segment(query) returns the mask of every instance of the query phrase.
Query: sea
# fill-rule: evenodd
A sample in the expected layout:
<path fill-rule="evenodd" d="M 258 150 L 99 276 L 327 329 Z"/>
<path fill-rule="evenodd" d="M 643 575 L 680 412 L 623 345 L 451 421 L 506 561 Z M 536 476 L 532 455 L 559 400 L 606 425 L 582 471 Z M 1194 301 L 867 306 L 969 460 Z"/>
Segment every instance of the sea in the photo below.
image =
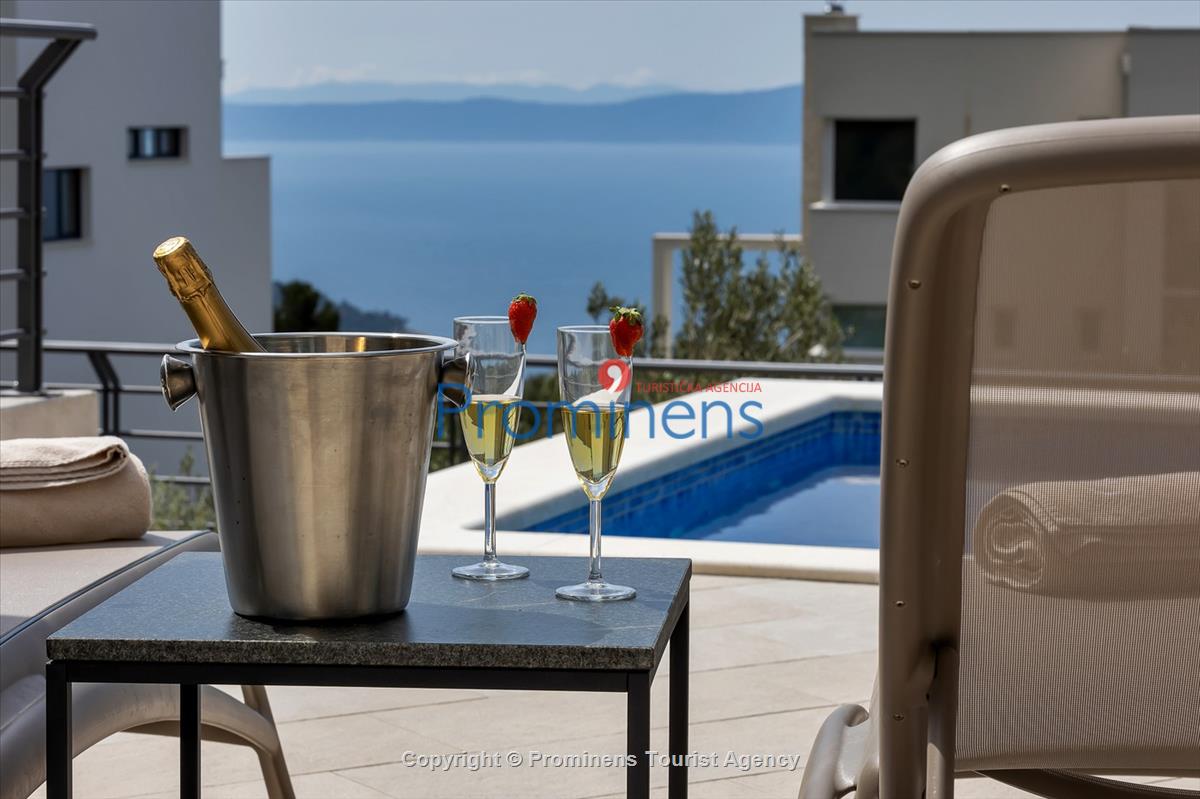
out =
<path fill-rule="evenodd" d="M 347 301 L 365 310 L 385 310 L 406 318 L 410 329 L 449 336 L 455 315 L 505 314 L 509 298 L 522 290 L 537 296 L 540 311 L 530 342 L 531 353 L 554 353 L 556 326 L 591 321 L 585 310 L 590 287 L 601 280 L 610 294 L 650 305 L 652 234 L 688 230 L 694 210 L 711 210 L 722 230 L 734 226 L 745 232 L 798 232 L 800 220 L 801 146 L 756 144 L 341 141 L 226 140 L 225 153 L 271 155 L 273 276 L 276 281 L 306 280 L 335 301 Z"/>

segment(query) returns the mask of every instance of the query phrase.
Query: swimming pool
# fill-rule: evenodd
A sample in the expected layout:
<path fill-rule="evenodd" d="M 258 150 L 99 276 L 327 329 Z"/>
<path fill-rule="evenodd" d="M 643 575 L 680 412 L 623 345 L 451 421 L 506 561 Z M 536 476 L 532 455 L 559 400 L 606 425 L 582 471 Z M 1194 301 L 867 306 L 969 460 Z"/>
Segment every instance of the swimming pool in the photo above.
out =
<path fill-rule="evenodd" d="M 619 473 L 614 491 L 604 500 L 604 534 L 613 535 L 872 548 L 878 548 L 879 509 L 880 413 L 838 410 L 677 471 L 621 490 Z M 529 531 L 587 533 L 587 507 L 582 506 L 527 527 Z"/>

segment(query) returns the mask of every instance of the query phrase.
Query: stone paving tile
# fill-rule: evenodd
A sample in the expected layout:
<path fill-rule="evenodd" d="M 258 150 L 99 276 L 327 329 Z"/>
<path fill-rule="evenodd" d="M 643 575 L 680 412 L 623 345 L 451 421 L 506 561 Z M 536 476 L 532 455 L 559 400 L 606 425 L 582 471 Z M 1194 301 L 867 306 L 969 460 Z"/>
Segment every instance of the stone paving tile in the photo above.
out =
<path fill-rule="evenodd" d="M 798 653 L 795 647 L 750 631 L 749 626 L 733 626 L 693 629 L 690 638 L 690 661 L 692 673 L 716 669 L 767 664 L 803 657 L 803 653 Z M 658 674 L 669 673 L 669 659 L 665 657 Z"/>
<path fill-rule="evenodd" d="M 797 614 L 797 607 L 787 601 L 771 597 L 744 593 L 746 584 L 693 592 L 690 600 L 691 608 L 691 627 L 695 630 L 767 621 L 792 617 Z"/>
<path fill-rule="evenodd" d="M 123 799 L 127 797 L 172 793 L 178 797 L 179 774 L 178 767 L 179 748 L 177 739 L 169 737 L 123 733 L 112 737 L 80 754 L 74 761 L 74 794 L 77 799 Z M 257 758 L 249 748 L 228 744 L 205 742 L 202 749 L 202 784 L 209 787 L 218 783 L 257 779 L 261 775 Z M 44 799 L 44 786 L 34 796 Z"/>
<path fill-rule="evenodd" d="M 331 772 L 297 776 L 292 780 L 297 799 L 389 799 L 388 795 Z M 204 799 L 269 799 L 262 780 L 253 781 L 208 787 L 203 792 Z M 178 790 L 136 796 L 130 799 L 178 799 Z"/>
<path fill-rule="evenodd" d="M 690 690 L 689 717 L 692 723 L 734 718 L 757 714 L 767 710 L 796 710 L 831 705 L 838 701 L 822 695 L 804 682 L 803 662 L 790 661 L 777 664 L 695 672 L 689 675 Z M 652 689 L 652 717 L 656 726 L 667 721 L 670 674 L 657 676 Z"/>
<path fill-rule="evenodd" d="M 754 786 L 754 781 L 759 775 L 700 782 L 689 782 L 689 799 L 763 799 L 765 794 Z M 668 788 L 660 786 L 652 789 L 650 799 L 668 799 Z M 596 799 L 624 799 L 626 795 L 622 792 L 593 798 Z M 795 799 L 795 790 L 789 798 Z M 797 784 L 800 777 L 796 776 Z"/>
<path fill-rule="evenodd" d="M 745 582 L 705 592 L 692 598 L 692 625 L 694 629 L 781 619 L 826 610 L 831 607 L 838 608 L 840 616 L 843 611 L 869 609 L 872 619 L 877 611 L 878 586 L 781 579 L 751 579 Z"/>
<path fill-rule="evenodd" d="M 624 753 L 625 739 L 624 732 L 613 732 L 529 747 L 516 747 L 522 758 L 522 765 L 475 771 L 458 770 L 447 772 L 412 766 L 397 762 L 338 772 L 343 776 L 397 798 L 448 799 L 495 799 L 499 797 L 520 797 L 524 799 L 566 799 L 624 790 L 624 768 L 618 765 L 607 767 L 549 767 L 529 764 L 529 750 L 534 748 L 544 758 L 582 754 L 618 756 Z M 574 720 L 578 730 L 595 732 L 604 728 L 603 724 L 592 724 L 590 719 L 583 717 Z M 490 720 L 484 714 L 475 723 L 491 726 L 502 738 L 504 727 L 503 719 Z M 665 735 L 652 735 L 653 745 L 666 746 Z M 562 738 L 570 737 L 572 729 L 560 728 Z"/>
<path fill-rule="evenodd" d="M 866 706 L 872 693 L 877 670 L 877 652 L 872 650 L 838 655 L 807 658 L 760 667 L 765 677 L 778 680 L 790 680 L 796 689 L 832 704 L 858 703 Z"/>
<path fill-rule="evenodd" d="M 700 574 L 694 573 L 691 580 L 690 589 L 692 593 L 714 589 L 726 588 L 749 583 L 762 578 L 735 576 Z"/>
<path fill-rule="evenodd" d="M 827 706 L 803 710 L 780 712 L 692 725 L 689 732 L 689 748 L 702 753 L 717 753 L 720 765 L 692 770 L 696 778 L 701 781 L 726 777 L 731 778 L 743 776 L 747 774 L 781 770 L 779 765 L 746 762 L 730 766 L 725 759 L 731 750 L 740 758 L 758 755 L 765 755 L 798 757 L 802 766 L 818 730 L 833 708 Z"/>
<path fill-rule="evenodd" d="M 293 776 L 332 771 L 342 768 L 394 761 L 407 749 L 433 753 L 453 751 L 455 747 L 440 741 L 380 720 L 369 714 L 279 724 L 279 730 L 289 768 Z M 121 734 L 79 756 L 75 762 L 76 796 L 80 799 L 115 799 L 162 792 L 178 792 L 178 742 L 170 737 Z M 261 775 L 257 758 L 249 748 L 205 741 L 202 751 L 202 779 L 205 786 L 258 781 Z"/>
<path fill-rule="evenodd" d="M 1037 795 L 1026 792 L 986 778 L 960 778 L 955 780 L 955 793 L 956 799 L 1038 799 Z"/>
<path fill-rule="evenodd" d="M 747 596 L 766 596 L 781 602 L 789 603 L 799 611 L 817 609 L 829 610 L 861 605 L 876 606 L 878 599 L 878 586 L 874 584 L 853 583 L 795 579 L 753 579 L 738 587 L 738 593 Z"/>
<path fill-rule="evenodd" d="M 375 714 L 381 720 L 408 729 L 419 728 L 424 723 L 441 738 L 466 751 L 518 747 L 593 735 L 596 729 L 624 730 L 626 703 L 625 695 L 616 693 L 534 692 L 496 693 L 487 700 L 437 707 L 435 716 L 426 708 L 407 708 Z M 652 690 L 652 701 L 667 691 L 657 681 Z M 583 731 L 572 736 L 569 731 L 581 725 L 587 725 Z"/>
<path fill-rule="evenodd" d="M 803 773 L 782 771 L 751 775 L 714 781 L 689 783 L 689 798 L 694 799 L 796 799 Z M 956 780 L 955 796 L 964 799 L 1038 799 L 1036 795 L 1008 787 L 993 781 L 970 778 Z M 651 793 L 651 799 L 667 799 L 666 788 L 654 788 Z M 589 799 L 619 799 L 624 793 L 614 793 Z M 845 799 L 855 799 L 852 794 Z"/>
<path fill-rule="evenodd" d="M 269 686 L 268 691 L 274 717 L 280 723 L 411 707 L 443 705 L 449 703 L 482 699 L 486 694 L 476 691 L 424 689 L 285 686 Z M 223 690 L 241 700 L 242 693 L 239 686 L 220 686 Z"/>
<path fill-rule="evenodd" d="M 876 608 L 840 608 L 836 614 L 816 609 L 787 618 L 738 626 L 738 632 L 743 635 L 775 642 L 784 648 L 790 658 L 799 658 L 826 655 L 840 655 L 877 648 Z"/>
<path fill-rule="evenodd" d="M 378 713 L 376 717 L 408 729 L 421 729 L 432 711 L 437 713 L 438 730 L 433 734 L 467 750 L 560 740 L 574 719 L 589 718 L 591 723 L 621 730 L 625 723 L 626 703 L 624 694 L 512 692 L 491 692 L 484 703 L 470 702 L 434 708 L 416 707 Z M 829 707 L 836 701 L 802 690 L 802 661 L 766 666 L 752 666 L 691 674 L 689 713 L 692 724 L 759 714 L 765 709 L 773 711 Z M 651 692 L 653 727 L 666 727 L 669 709 L 669 675 L 657 676 Z M 490 717 L 500 720 L 495 726 L 479 725 L 477 719 Z"/>

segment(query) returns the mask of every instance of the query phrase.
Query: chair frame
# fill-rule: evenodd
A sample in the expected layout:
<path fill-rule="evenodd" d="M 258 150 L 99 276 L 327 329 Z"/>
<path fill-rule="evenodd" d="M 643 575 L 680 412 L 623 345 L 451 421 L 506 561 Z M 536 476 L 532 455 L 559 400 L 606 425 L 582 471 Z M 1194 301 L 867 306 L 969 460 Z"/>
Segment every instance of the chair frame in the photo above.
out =
<path fill-rule="evenodd" d="M 995 131 L 960 140 L 935 153 L 916 171 L 902 202 L 893 252 L 886 338 L 881 469 L 882 492 L 878 678 L 871 716 L 840 708 L 819 736 L 810 759 L 839 761 L 837 766 L 820 765 L 802 787 L 801 797 L 837 797 L 852 789 L 885 799 L 952 798 L 954 791 L 963 536 L 977 286 L 985 222 L 992 202 L 1006 194 L 1080 185 L 1200 178 L 1200 115 L 1060 123 Z M 1047 797 L 1143 796 L 1200 796 L 1196 794 L 1046 770 L 989 772 L 985 775 Z"/>
<path fill-rule="evenodd" d="M 48 635 L 163 563 L 185 551 L 218 551 L 216 533 L 200 531 L 142 557 L 67 596 L 0 636 L 0 646 L 8 649 L 3 665 L 7 676 L 44 681 L 45 640 Z M 207 684 L 202 687 L 202 739 L 249 746 L 257 755 L 268 797 L 272 799 L 293 799 L 295 795 L 265 688 L 257 685 L 242 685 L 243 702 Z M 77 724 L 82 722 L 86 731 L 75 735 L 73 756 L 118 731 L 171 736 L 179 736 L 178 690 L 158 685 L 90 684 L 76 687 Z M 0 759 L 6 767 L 0 775 L 0 797 L 25 797 L 45 778 L 45 694 L 41 695 L 5 732 L 13 735 L 5 741 L 7 747 Z"/>

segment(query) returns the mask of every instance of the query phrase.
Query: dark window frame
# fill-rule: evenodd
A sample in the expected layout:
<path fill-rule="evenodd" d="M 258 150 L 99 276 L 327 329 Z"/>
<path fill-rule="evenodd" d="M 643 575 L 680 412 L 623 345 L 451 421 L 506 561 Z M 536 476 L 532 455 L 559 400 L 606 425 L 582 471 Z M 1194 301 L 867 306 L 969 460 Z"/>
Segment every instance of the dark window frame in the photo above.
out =
<path fill-rule="evenodd" d="M 831 199 L 835 202 L 899 202 L 916 167 L 916 118 L 839 118 L 832 120 L 832 172 Z"/>
<path fill-rule="evenodd" d="M 883 349 L 886 331 L 886 320 L 887 308 L 886 303 L 837 303 L 832 306 L 833 312 L 843 330 L 845 336 L 843 348 Z"/>
<path fill-rule="evenodd" d="M 83 238 L 84 195 L 86 180 L 85 169 L 81 167 L 56 167 L 43 170 L 43 206 L 45 210 L 42 220 L 42 242 L 78 240 Z"/>
<path fill-rule="evenodd" d="M 132 161 L 165 160 L 181 159 L 186 157 L 187 126 L 146 126 L 144 127 L 128 127 L 127 132 L 127 158 Z"/>

